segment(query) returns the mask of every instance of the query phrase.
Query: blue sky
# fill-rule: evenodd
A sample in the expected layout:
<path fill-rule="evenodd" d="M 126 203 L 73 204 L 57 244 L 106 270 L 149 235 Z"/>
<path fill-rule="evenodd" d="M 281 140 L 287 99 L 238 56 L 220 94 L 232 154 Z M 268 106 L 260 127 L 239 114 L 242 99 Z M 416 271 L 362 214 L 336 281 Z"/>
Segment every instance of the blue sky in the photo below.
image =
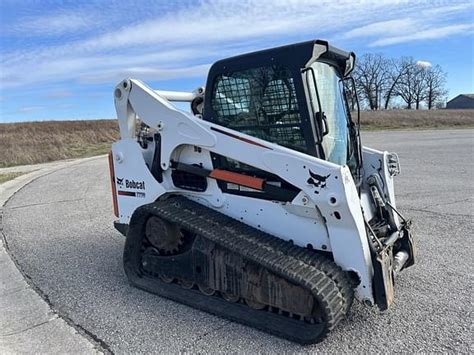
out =
<path fill-rule="evenodd" d="M 438 64 L 448 73 L 449 99 L 460 93 L 474 93 L 474 1 L 327 1 L 323 0 L 277 1 L 198 1 L 58 1 L 0 0 L 0 122 L 40 120 L 114 118 L 113 88 L 122 78 L 131 77 L 143 80 L 155 89 L 170 90 L 192 90 L 204 84 L 209 66 L 218 59 L 248 51 L 317 38 L 329 40 L 335 46 L 361 54 L 370 52 L 384 54 L 389 57 L 412 56 L 417 60 Z"/>

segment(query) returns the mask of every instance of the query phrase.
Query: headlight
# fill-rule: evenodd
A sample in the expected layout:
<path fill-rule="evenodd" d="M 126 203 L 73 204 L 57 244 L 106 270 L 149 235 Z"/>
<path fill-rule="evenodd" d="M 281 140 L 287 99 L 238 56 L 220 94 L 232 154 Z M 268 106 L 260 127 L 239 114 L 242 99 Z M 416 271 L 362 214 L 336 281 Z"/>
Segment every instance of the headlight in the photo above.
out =
<path fill-rule="evenodd" d="M 399 174 L 400 172 L 400 167 L 398 155 L 395 153 L 388 153 L 387 156 L 387 167 L 389 172 L 391 176 L 395 176 Z"/>

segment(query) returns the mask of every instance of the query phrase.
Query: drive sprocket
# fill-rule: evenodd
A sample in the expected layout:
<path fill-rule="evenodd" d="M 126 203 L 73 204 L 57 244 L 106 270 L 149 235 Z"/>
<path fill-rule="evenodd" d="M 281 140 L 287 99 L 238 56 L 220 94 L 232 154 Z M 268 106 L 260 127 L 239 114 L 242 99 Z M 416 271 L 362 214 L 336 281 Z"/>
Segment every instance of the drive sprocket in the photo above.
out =
<path fill-rule="evenodd" d="M 184 241 L 184 235 L 180 228 L 176 225 L 156 216 L 150 216 L 146 222 L 145 233 L 147 239 L 150 244 L 159 251 L 160 255 L 172 255 L 178 252 Z"/>

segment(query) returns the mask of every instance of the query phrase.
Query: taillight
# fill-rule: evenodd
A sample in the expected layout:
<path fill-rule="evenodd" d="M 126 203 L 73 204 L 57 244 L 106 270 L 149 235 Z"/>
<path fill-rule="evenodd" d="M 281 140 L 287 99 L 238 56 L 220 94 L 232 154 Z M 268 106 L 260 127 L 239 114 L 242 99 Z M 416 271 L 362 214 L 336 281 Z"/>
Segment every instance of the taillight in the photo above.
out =
<path fill-rule="evenodd" d="M 108 156 L 109 164 L 109 168 L 111 184 L 112 195 L 113 199 L 113 204 L 114 214 L 117 218 L 119 216 L 118 209 L 117 197 L 115 181 L 115 173 L 114 168 L 113 155 L 112 151 L 110 151 Z"/>

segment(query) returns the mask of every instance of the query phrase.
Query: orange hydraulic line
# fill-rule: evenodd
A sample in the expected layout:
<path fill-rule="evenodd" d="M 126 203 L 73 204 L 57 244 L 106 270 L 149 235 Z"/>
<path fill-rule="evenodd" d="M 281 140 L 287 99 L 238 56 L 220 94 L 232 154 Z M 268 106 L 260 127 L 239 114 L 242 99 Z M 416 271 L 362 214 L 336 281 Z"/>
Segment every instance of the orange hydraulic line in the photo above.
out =
<path fill-rule="evenodd" d="M 264 179 L 258 178 L 237 173 L 219 169 L 215 169 L 210 173 L 209 177 L 216 179 L 225 181 L 248 187 L 259 190 L 263 190 L 264 185 L 265 181 Z"/>

